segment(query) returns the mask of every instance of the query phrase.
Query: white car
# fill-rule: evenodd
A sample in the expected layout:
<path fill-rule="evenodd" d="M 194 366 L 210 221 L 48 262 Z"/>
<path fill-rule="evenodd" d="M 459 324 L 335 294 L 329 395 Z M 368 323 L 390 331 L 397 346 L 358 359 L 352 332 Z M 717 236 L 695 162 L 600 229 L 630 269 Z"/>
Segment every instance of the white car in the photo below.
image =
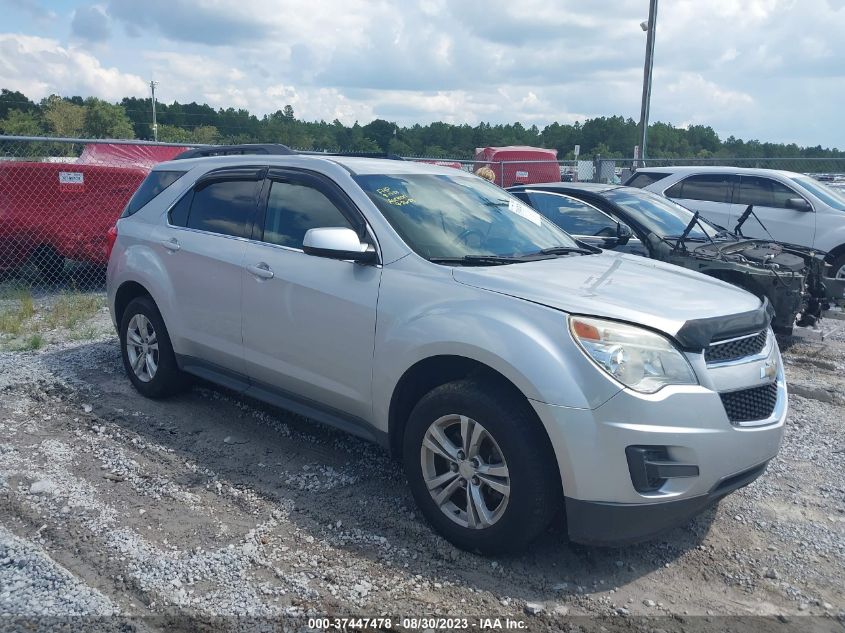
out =
<path fill-rule="evenodd" d="M 830 187 L 807 175 L 788 171 L 720 166 L 685 166 L 681 167 L 650 167 L 640 169 L 629 178 L 626 184 L 659 193 L 693 210 L 698 211 L 707 219 L 732 231 L 748 206 L 753 204 L 753 212 L 766 228 L 752 214 L 742 225 L 742 233 L 747 237 L 767 239 L 810 247 L 829 253 L 829 263 L 833 266 L 829 276 L 845 280 L 845 192 Z"/>

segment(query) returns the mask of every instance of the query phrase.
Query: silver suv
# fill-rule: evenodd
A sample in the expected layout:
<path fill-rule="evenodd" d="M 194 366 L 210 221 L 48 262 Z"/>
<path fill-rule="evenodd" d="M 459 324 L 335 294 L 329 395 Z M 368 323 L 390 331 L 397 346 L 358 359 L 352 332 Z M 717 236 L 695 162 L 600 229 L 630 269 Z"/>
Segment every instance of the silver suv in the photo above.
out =
<path fill-rule="evenodd" d="M 377 442 L 402 459 L 410 487 L 423 514 L 438 531 L 458 547 L 490 553 L 523 548 L 563 509 L 571 539 L 594 544 L 641 540 L 680 523 L 760 475 L 779 449 L 788 402 L 782 365 L 765 301 L 726 283 L 660 262 L 602 250 L 580 243 L 496 185 L 453 169 L 396 160 L 301 154 L 279 147 L 269 154 L 241 147 L 242 155 L 202 156 L 211 150 L 192 150 L 185 158 L 158 165 L 135 194 L 112 234 L 114 244 L 108 268 L 109 303 L 129 378 L 142 395 L 160 399 L 184 388 L 191 374 Z"/>

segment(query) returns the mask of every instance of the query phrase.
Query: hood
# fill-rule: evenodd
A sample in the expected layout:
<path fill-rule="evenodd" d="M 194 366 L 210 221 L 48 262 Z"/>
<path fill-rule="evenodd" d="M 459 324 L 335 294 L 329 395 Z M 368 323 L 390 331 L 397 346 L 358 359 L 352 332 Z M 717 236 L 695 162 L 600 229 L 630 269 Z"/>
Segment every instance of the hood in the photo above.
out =
<path fill-rule="evenodd" d="M 774 265 L 776 272 L 788 271 L 795 272 L 802 272 L 806 266 L 806 255 L 797 250 L 776 242 L 757 240 L 738 240 L 724 240 L 706 243 L 691 250 L 695 255 L 709 257 L 726 261 L 734 261 L 746 264 L 752 264 L 762 268 L 770 269 Z"/>
<path fill-rule="evenodd" d="M 519 298 L 571 313 L 606 317 L 646 325 L 674 337 L 688 321 L 715 320 L 761 309 L 761 299 L 739 288 L 695 272 L 658 261 L 620 253 L 604 252 L 596 255 L 574 256 L 508 265 L 485 267 L 460 267 L 453 269 L 453 277 L 459 283 Z"/>

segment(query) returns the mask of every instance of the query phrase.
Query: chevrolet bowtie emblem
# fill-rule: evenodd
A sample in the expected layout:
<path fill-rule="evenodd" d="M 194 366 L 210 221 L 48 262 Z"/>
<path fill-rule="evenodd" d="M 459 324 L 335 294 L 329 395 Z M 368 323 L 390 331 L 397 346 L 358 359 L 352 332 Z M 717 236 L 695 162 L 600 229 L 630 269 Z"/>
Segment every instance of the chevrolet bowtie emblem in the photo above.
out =
<path fill-rule="evenodd" d="M 777 366 L 775 361 L 771 360 L 767 360 L 764 365 L 760 369 L 760 379 L 763 380 L 770 379 L 770 380 L 775 378 L 777 373 Z"/>

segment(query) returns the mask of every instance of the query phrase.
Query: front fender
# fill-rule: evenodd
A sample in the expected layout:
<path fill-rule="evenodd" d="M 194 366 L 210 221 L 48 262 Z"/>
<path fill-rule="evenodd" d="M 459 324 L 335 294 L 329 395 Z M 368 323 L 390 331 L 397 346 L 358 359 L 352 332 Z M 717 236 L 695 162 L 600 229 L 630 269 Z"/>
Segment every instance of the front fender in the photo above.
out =
<path fill-rule="evenodd" d="M 567 329 L 566 315 L 561 311 L 504 295 L 459 284 L 449 277 L 409 277 L 404 273 L 386 268 L 382 279 L 373 367 L 373 420 L 380 429 L 387 431 L 391 398 L 403 375 L 419 361 L 436 356 L 460 356 L 479 362 L 506 377 L 530 400 L 573 408 L 590 409 L 599 406 L 621 390 L 619 386 L 595 367 L 577 347 Z"/>

